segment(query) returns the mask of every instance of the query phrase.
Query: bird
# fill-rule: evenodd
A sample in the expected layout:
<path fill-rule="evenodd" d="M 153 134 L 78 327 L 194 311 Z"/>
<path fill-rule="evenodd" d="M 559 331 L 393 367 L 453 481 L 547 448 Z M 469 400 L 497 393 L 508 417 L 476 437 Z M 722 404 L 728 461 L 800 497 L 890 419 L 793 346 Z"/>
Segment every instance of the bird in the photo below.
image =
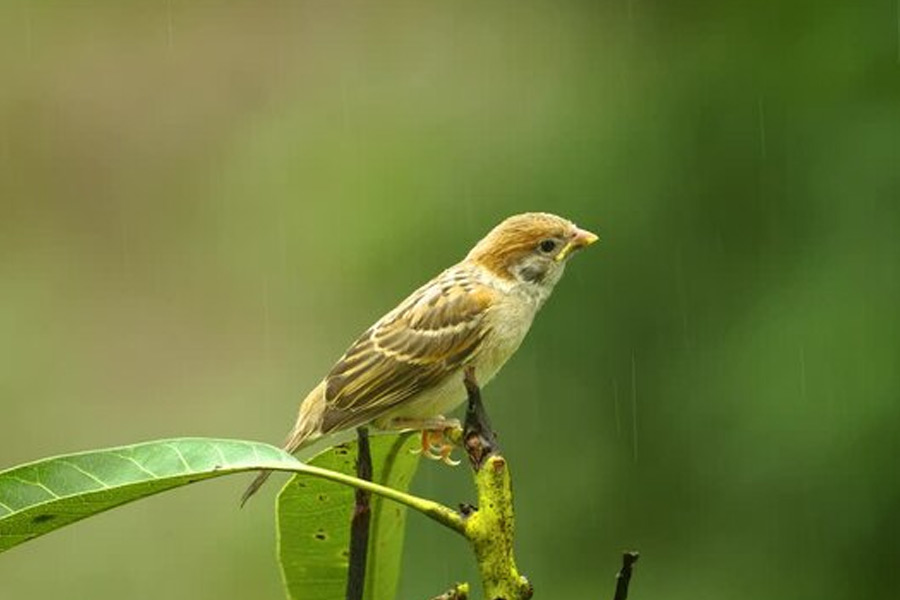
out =
<path fill-rule="evenodd" d="M 559 216 L 538 211 L 510 216 L 497 225 L 467 253 L 466 257 L 421 286 L 359 336 L 300 404 L 298 417 L 282 448 L 292 454 L 326 435 L 353 428 L 372 425 L 383 430 L 422 430 L 422 448 L 427 456 L 448 461 L 452 445 L 443 443 L 441 432 L 460 423 L 443 416 L 467 399 L 463 373 L 468 369 L 476 373 L 481 386 L 487 384 L 521 345 L 539 309 L 543 306 L 563 274 L 567 262 L 575 253 L 599 240 L 598 236 Z M 242 507 L 267 479 L 271 472 L 262 470 L 240 499 Z M 435 435 L 442 445 L 434 444 Z"/>

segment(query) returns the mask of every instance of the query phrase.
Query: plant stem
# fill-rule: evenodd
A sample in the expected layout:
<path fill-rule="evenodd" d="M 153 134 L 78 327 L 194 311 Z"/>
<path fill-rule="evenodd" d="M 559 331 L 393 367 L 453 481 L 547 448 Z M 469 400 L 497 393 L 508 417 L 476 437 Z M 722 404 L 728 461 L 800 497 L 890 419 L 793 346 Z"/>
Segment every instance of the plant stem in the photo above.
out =
<path fill-rule="evenodd" d="M 415 510 L 460 534 L 465 534 L 464 518 L 455 511 L 437 502 L 402 492 L 386 486 L 335 471 L 299 462 L 295 465 L 286 464 L 282 462 L 262 463 L 251 467 L 255 470 L 261 469 L 297 473 L 317 477 L 367 491 L 397 502 Z"/>
<path fill-rule="evenodd" d="M 632 575 L 632 570 L 634 563 L 639 559 L 639 553 L 635 551 L 623 552 L 622 561 L 622 569 L 616 574 L 617 583 L 614 598 L 614 600 L 625 600 L 627 599 L 630 580 Z"/>
<path fill-rule="evenodd" d="M 362 600 L 365 584 L 371 512 L 370 503 L 371 492 L 357 488 L 355 494 L 355 506 L 351 524 L 351 536 L 349 550 L 349 560 L 347 586 L 345 600 Z M 372 462 L 367 428 L 360 426 L 357 430 L 358 443 L 357 448 L 358 453 L 356 465 L 356 474 L 361 480 L 372 481 Z"/>

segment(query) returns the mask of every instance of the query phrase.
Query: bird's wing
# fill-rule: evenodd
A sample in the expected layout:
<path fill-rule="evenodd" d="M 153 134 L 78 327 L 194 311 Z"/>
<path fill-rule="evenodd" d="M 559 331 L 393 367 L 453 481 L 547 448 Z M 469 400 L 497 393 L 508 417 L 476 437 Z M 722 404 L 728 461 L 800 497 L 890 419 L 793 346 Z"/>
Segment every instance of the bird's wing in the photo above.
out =
<path fill-rule="evenodd" d="M 361 336 L 337 363 L 325 379 L 326 408 L 322 428 L 325 432 L 357 426 L 382 416 L 390 409 L 435 385 L 467 363 L 476 355 L 489 331 L 485 318 L 497 293 L 494 289 L 478 282 L 464 272 L 450 269 L 418 290 Z"/>

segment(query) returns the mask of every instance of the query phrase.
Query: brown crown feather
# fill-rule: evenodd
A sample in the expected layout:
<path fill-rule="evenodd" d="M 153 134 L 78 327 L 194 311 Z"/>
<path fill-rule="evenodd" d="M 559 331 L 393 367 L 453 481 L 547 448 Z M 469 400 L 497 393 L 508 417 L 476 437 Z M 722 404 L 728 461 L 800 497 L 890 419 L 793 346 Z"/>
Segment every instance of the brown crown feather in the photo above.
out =
<path fill-rule="evenodd" d="M 467 259 L 479 263 L 501 277 L 513 278 L 509 268 L 525 255 L 532 252 L 542 240 L 550 238 L 567 238 L 575 235 L 576 228 L 573 223 L 561 217 L 547 213 L 524 213 L 507 218 L 492 230 L 469 252 Z"/>

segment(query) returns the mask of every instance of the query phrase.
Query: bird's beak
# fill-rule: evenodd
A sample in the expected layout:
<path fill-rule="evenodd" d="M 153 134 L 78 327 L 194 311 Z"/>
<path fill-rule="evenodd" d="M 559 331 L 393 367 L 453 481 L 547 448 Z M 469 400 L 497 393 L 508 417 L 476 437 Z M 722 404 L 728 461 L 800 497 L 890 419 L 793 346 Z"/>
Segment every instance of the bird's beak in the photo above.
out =
<path fill-rule="evenodd" d="M 565 246 L 555 258 L 557 262 L 562 261 L 574 252 L 592 244 L 599 240 L 599 236 L 589 231 L 578 228 L 576 228 L 576 234 Z"/>

